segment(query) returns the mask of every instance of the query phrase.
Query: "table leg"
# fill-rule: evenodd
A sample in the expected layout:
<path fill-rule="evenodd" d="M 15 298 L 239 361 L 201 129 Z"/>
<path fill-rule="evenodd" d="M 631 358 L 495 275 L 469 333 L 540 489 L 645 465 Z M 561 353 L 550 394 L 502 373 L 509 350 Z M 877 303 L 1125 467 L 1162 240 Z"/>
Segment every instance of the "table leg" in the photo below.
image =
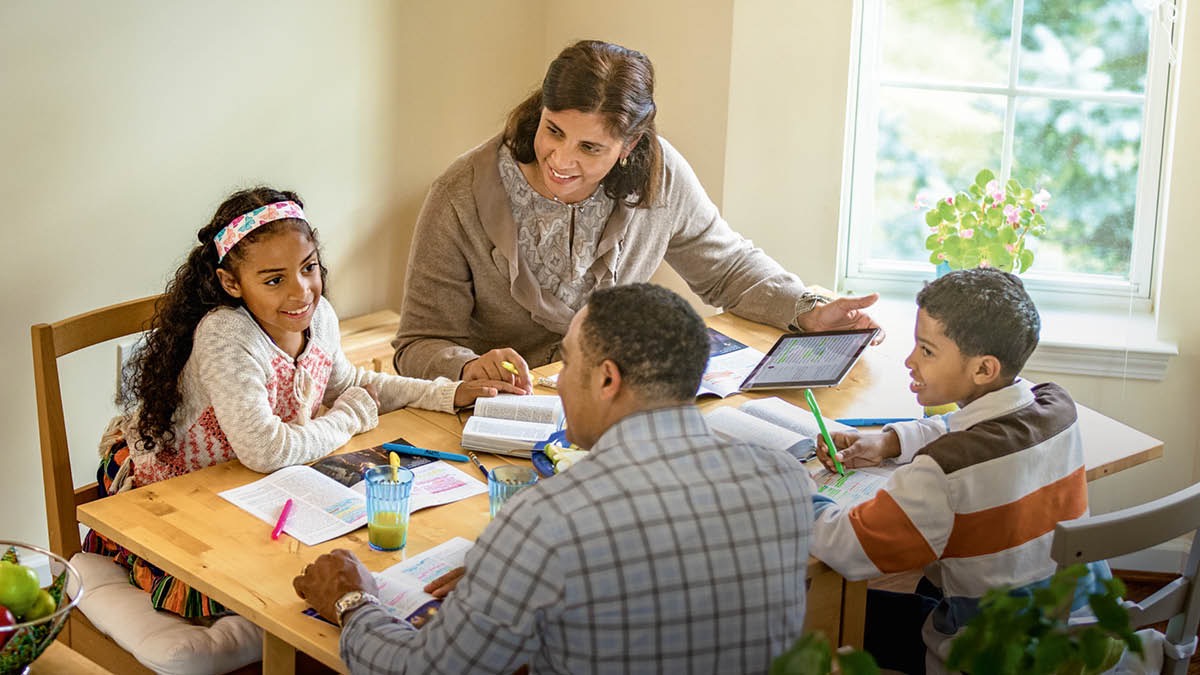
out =
<path fill-rule="evenodd" d="M 859 649 L 863 649 L 864 641 L 866 602 L 868 585 L 866 581 L 843 581 L 841 618 L 840 645 L 848 645 Z"/>
<path fill-rule="evenodd" d="M 294 675 L 295 671 L 296 655 L 296 649 L 291 645 L 268 632 L 264 631 L 263 636 L 263 652 L 262 671 L 263 675 Z"/>

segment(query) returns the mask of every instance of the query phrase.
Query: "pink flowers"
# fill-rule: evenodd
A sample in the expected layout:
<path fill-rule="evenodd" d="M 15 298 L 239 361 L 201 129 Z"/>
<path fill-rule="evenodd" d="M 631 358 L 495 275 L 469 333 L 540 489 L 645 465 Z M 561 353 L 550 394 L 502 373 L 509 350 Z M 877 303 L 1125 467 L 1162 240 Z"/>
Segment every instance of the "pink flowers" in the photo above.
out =
<path fill-rule="evenodd" d="M 1051 195 L 1046 189 L 1042 188 L 1034 195 L 1031 201 L 1040 211 L 1044 211 L 1047 208 Z"/>
<path fill-rule="evenodd" d="M 1012 204 L 1008 204 L 1003 208 L 1003 213 L 1006 220 L 1009 224 L 1016 225 L 1020 223 L 1020 212 L 1019 208 Z"/>
<path fill-rule="evenodd" d="M 965 228 L 960 231 L 960 237 L 965 239 L 969 239 L 973 237 L 974 233 L 974 229 L 969 228 Z"/>
<path fill-rule="evenodd" d="M 1004 190 L 1001 186 L 998 180 L 993 179 L 986 184 L 985 193 L 992 198 L 993 202 L 997 203 L 1005 201 L 1006 194 Z"/>

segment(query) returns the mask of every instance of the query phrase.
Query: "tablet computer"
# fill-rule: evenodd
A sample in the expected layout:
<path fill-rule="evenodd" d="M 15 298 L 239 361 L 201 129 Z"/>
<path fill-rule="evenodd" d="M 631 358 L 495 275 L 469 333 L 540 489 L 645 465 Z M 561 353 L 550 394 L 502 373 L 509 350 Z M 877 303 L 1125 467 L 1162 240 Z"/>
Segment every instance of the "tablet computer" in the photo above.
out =
<path fill-rule="evenodd" d="M 850 330 L 814 332 L 782 335 L 739 387 L 743 391 L 779 388 L 804 388 L 836 386 L 845 376 L 877 333 L 879 329 L 857 329 Z"/>

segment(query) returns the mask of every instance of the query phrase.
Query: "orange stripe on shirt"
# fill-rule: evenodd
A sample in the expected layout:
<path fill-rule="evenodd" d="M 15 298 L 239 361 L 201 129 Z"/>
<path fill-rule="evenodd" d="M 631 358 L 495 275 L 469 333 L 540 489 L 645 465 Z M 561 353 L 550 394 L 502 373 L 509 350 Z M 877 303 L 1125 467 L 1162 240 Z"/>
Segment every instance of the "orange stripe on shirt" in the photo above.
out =
<path fill-rule="evenodd" d="M 860 503 L 851 509 L 848 516 L 857 538 L 865 553 L 880 571 L 886 573 L 915 569 L 936 560 L 936 555 L 924 537 L 895 500 L 886 490 L 880 490 L 873 499 Z"/>
<path fill-rule="evenodd" d="M 1052 531 L 1058 522 L 1081 517 L 1087 509 L 1087 489 L 1085 469 L 1081 467 L 1069 475 L 1007 504 L 971 513 L 957 514 L 942 558 L 964 558 L 991 554 L 1019 546 Z"/>

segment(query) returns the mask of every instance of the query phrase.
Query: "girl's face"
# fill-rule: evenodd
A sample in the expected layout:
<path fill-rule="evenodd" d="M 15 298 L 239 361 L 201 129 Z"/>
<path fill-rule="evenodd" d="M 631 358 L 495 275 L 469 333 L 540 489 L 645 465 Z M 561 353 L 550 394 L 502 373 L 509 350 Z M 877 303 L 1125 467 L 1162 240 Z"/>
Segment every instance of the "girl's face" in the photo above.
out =
<path fill-rule="evenodd" d="M 247 244 L 232 272 L 221 269 L 216 270 L 223 288 L 233 297 L 240 298 L 267 335 L 283 350 L 294 358 L 299 355 L 305 345 L 305 336 L 323 289 L 319 259 L 315 244 L 306 234 L 293 228 L 287 228 Z"/>
<path fill-rule="evenodd" d="M 610 134 L 602 113 L 587 113 L 575 110 L 553 111 L 543 108 L 539 125 L 534 138 L 534 149 L 537 163 L 527 171 L 526 176 L 534 188 L 544 196 L 569 204 L 578 202 L 590 197 L 620 158 L 627 153 L 626 143 Z"/>

